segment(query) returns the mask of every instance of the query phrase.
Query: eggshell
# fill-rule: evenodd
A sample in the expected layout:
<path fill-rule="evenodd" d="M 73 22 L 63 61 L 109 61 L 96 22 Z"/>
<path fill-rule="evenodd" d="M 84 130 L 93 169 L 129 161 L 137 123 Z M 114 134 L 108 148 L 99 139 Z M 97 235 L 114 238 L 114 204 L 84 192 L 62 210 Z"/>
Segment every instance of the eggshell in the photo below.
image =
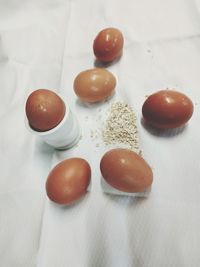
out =
<path fill-rule="evenodd" d="M 93 46 L 93 50 L 95 55 L 97 59 L 103 62 L 110 62 L 120 57 L 122 54 L 124 39 L 122 34 L 118 29 L 114 28 L 107 28 L 99 32 L 94 41 Z"/>
<path fill-rule="evenodd" d="M 113 149 L 107 152 L 102 158 L 100 164 L 100 169 L 103 177 L 108 184 L 113 187 L 121 191 L 131 193 L 137 192 L 141 192 L 145 191 L 149 187 L 150 187 L 153 181 L 153 175 L 152 171 L 150 167 L 144 159 L 134 152 L 130 150 L 121 148 L 116 148 L 118 149 Z"/>
<path fill-rule="evenodd" d="M 82 101 L 90 103 L 93 103 L 105 100 L 106 99 L 113 94 L 116 84 L 116 79 L 114 75 L 112 73 L 105 69 L 99 68 L 96 68 L 92 69 L 86 70 L 78 74 L 74 81 L 74 90 L 76 94 Z"/>
<path fill-rule="evenodd" d="M 193 104 L 191 100 L 184 94 L 180 92 L 173 90 L 161 90 L 149 96 L 144 103 L 142 107 L 142 112 L 145 122 L 156 128 L 161 129 L 169 129 L 176 128 L 182 126 L 189 121 L 192 116 L 193 112 Z"/>
<path fill-rule="evenodd" d="M 49 174 L 46 183 L 46 190 L 48 198 L 58 204 L 69 204 L 73 203 L 81 198 L 85 195 L 91 179 L 91 169 L 89 163 L 85 160 L 81 158 L 71 158 L 63 161 L 56 165 Z"/>
<path fill-rule="evenodd" d="M 66 109 L 65 105 L 63 101 L 57 94 L 50 90 L 44 89 L 38 89 L 31 93 L 28 98 L 26 102 L 26 115 L 30 125 L 34 130 L 39 131 L 47 131 L 55 127 L 61 122 L 64 117 L 66 110 Z"/>

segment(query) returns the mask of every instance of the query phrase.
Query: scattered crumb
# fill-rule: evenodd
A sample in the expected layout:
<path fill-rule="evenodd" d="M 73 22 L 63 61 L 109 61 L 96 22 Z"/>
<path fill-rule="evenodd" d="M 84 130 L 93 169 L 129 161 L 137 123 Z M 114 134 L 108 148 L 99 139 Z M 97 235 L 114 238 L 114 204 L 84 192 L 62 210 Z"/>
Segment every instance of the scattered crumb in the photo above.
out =
<path fill-rule="evenodd" d="M 91 130 L 90 133 L 90 137 L 93 139 L 97 139 L 99 136 L 98 130 L 96 128 L 95 130 Z"/>
<path fill-rule="evenodd" d="M 94 136 L 93 130 L 91 130 L 90 135 L 91 138 L 95 137 Z"/>

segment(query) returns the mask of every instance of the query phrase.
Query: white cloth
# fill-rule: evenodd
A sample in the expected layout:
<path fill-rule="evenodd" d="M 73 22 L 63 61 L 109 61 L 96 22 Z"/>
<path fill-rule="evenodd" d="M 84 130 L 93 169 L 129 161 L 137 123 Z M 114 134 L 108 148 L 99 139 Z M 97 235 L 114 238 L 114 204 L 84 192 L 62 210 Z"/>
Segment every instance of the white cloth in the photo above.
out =
<path fill-rule="evenodd" d="M 200 196 L 199 132 L 200 104 L 200 0 L 188 0 L 149 1 L 141 0 L 70 0 L 27 0 L 22 1 L 0 0 L 0 171 L 0 266 L 7 267 L 169 267 L 197 267 L 200 263 L 200 230 L 199 226 L 200 216 L 199 210 Z M 125 40 L 124 52 L 121 60 L 107 68 L 117 76 L 117 94 L 110 102 L 119 99 L 127 101 L 136 111 L 140 136 L 140 144 L 145 158 L 153 168 L 154 180 L 150 196 L 146 199 L 106 195 L 101 192 L 99 162 L 102 155 L 106 150 L 104 146 L 96 147 L 96 142 L 90 139 L 90 130 L 97 127 L 96 119 L 100 108 L 105 111 L 109 103 L 90 107 L 80 105 L 73 91 L 73 80 L 80 71 L 93 67 L 95 62 L 92 50 L 93 39 L 102 28 L 112 26 L 122 30 Z M 24 124 L 24 104 L 27 96 L 33 89 L 44 88 L 54 89 L 66 96 L 71 108 L 78 118 L 82 127 L 83 137 L 78 146 L 68 151 L 55 151 L 28 132 Z M 141 107 L 147 95 L 163 88 L 176 88 L 189 96 L 195 104 L 194 114 L 188 125 L 182 132 L 166 135 L 151 133 L 141 125 Z M 47 199 L 45 191 L 45 181 L 50 170 L 58 161 L 73 156 L 82 156 L 90 162 L 92 169 L 92 189 L 82 201 L 70 207 L 62 208 L 52 203 Z"/>

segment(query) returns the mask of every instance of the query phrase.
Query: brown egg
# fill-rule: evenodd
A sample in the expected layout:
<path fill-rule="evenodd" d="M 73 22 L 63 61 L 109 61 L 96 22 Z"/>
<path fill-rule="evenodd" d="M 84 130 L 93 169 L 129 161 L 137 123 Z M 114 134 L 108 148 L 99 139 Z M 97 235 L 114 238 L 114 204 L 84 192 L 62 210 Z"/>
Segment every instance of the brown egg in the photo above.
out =
<path fill-rule="evenodd" d="M 80 199 L 85 195 L 90 182 L 91 176 L 91 170 L 90 166 L 87 161 L 81 158 L 71 158 L 63 161 L 56 165 L 49 174 L 46 183 L 46 191 L 49 199 L 59 204 L 70 204 Z"/>
<path fill-rule="evenodd" d="M 39 131 L 47 131 L 55 127 L 61 122 L 64 117 L 66 109 L 65 105 L 63 101 L 57 94 L 52 91 L 45 89 L 38 89 L 30 94 L 26 102 L 26 115 L 28 119 L 30 125 L 34 130 Z"/>
<path fill-rule="evenodd" d="M 124 39 L 122 34 L 118 29 L 114 28 L 107 28 L 99 32 L 94 41 L 93 46 L 93 50 L 96 57 L 99 61 L 106 62 L 110 62 L 120 57 L 122 54 Z"/>
<path fill-rule="evenodd" d="M 116 84 L 116 79 L 114 75 L 112 73 L 105 69 L 99 68 L 93 68 L 95 69 L 90 69 L 82 72 L 78 74 L 74 81 L 74 90 L 76 94 L 82 101 L 90 103 L 93 103 L 105 100 L 106 99 L 113 94 Z"/>
<path fill-rule="evenodd" d="M 117 149 L 113 149 L 107 152 L 102 158 L 100 164 L 100 169 L 103 177 L 109 185 L 121 191 L 130 193 L 137 192 L 141 192 L 148 188 L 152 184 L 153 178 L 153 174 L 151 169 L 144 159 L 137 154 L 130 150 L 126 149 L 119 148 Z"/>
<path fill-rule="evenodd" d="M 177 91 L 171 90 L 161 90 L 149 96 L 144 103 L 142 108 L 142 112 L 144 120 L 149 124 L 154 127 L 160 129 L 170 129 L 182 126 L 190 119 L 193 113 L 193 104 L 191 100 L 184 94 Z"/>

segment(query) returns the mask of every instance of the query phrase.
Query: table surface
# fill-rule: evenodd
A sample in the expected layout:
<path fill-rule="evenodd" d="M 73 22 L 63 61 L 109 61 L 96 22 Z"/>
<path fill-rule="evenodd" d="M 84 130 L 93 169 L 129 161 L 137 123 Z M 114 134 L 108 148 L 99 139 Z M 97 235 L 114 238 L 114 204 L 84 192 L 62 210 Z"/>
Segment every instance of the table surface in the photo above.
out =
<path fill-rule="evenodd" d="M 200 102 L 200 0 L 188 0 L 149 1 L 141 0 L 90 0 L 8 1 L 0 0 L 0 166 L 0 249 L 1 267 L 145 267 L 198 267 L 200 260 L 200 230 L 199 226 L 200 180 L 199 148 L 200 114 L 199 106 Z M 123 100 L 133 108 L 137 117 L 141 148 L 144 157 L 153 169 L 154 179 L 152 190 L 148 198 L 138 198 L 127 196 L 116 196 L 103 193 L 100 184 L 99 160 L 107 148 L 100 142 L 89 137 L 91 132 L 101 126 L 102 121 L 98 120 L 99 112 L 105 112 L 115 100 Z M 25 123 L 24 105 L 28 95 L 37 88 L 46 88 L 54 90 L 66 98 L 72 111 L 77 117 L 82 129 L 82 139 L 77 146 L 67 151 L 55 151 L 27 130 Z M 96 66 L 92 48 L 93 41 L 98 32 L 105 27 L 116 27 L 122 31 L 125 41 L 123 55 L 119 61 L 105 67 L 117 77 L 116 95 L 107 102 L 98 105 L 86 106 L 79 103 L 73 91 L 73 80 L 79 72 Z M 162 133 L 149 130 L 141 124 L 141 109 L 145 96 L 164 88 L 173 88 L 188 95 L 194 103 L 194 114 L 187 126 L 177 131 Z M 45 182 L 49 172 L 56 163 L 73 156 L 86 158 L 92 167 L 92 184 L 89 192 L 83 200 L 69 207 L 60 207 L 50 202 L 46 197 Z"/>

